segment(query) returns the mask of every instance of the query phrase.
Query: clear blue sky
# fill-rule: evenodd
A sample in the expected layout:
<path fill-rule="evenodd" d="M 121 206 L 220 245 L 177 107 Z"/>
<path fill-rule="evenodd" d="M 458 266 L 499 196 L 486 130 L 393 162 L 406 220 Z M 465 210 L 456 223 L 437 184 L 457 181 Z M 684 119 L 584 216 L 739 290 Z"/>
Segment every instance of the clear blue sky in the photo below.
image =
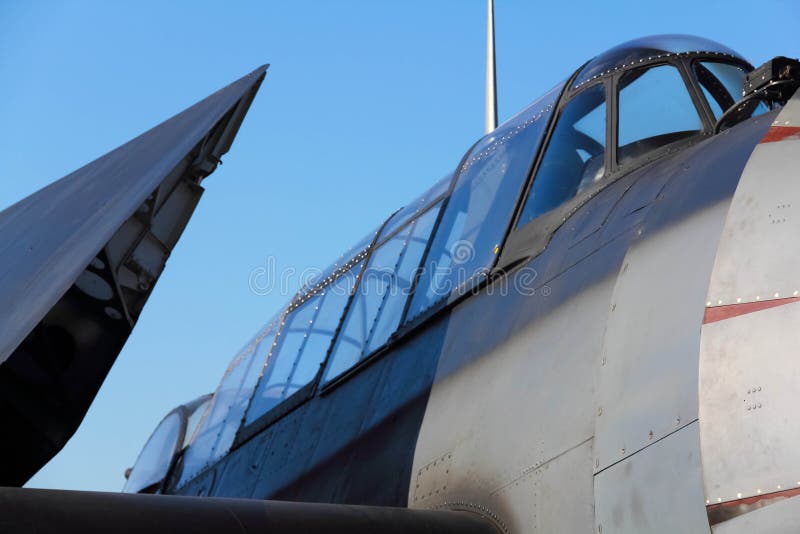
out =
<path fill-rule="evenodd" d="M 205 182 L 207 192 L 138 323 L 79 431 L 63 451 L 30 482 L 29 486 L 109 490 L 121 489 L 123 474 L 160 418 L 175 405 L 214 389 L 231 356 L 289 297 L 280 294 L 256 295 L 248 287 L 249 274 L 274 256 L 279 268 L 323 267 L 391 213 L 453 168 L 464 151 L 483 131 L 484 0 L 201 2 L 29 2 L 0 0 L 0 155 L 0 210 L 112 149 L 265 62 L 273 65 L 224 165 Z M 551 2 L 496 0 L 499 111 L 501 119 L 512 115 L 594 55 L 624 40 L 656 33 L 691 33 L 721 41 L 758 64 L 775 55 L 800 55 L 800 2 L 787 1 Z"/>

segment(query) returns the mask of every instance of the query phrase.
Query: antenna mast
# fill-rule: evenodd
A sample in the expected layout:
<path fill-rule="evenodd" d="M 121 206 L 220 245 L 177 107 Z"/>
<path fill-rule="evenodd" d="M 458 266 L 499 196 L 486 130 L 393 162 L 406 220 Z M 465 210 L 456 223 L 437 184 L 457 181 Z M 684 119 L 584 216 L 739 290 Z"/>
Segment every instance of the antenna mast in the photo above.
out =
<path fill-rule="evenodd" d="M 495 50 L 494 25 L 494 4 L 493 0 L 487 0 L 487 33 L 486 56 L 485 119 L 485 133 L 487 134 L 496 129 L 497 125 L 497 108 L 496 85 Z"/>

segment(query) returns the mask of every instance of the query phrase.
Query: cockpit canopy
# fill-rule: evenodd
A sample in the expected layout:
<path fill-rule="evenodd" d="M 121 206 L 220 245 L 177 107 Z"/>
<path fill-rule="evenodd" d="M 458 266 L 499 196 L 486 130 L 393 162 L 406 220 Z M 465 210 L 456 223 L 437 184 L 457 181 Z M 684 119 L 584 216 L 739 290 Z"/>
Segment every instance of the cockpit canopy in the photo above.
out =
<path fill-rule="evenodd" d="M 535 166 L 532 186 L 516 224 L 521 229 L 545 214 L 601 188 L 614 177 L 713 135 L 722 116 L 740 97 L 745 76 L 753 67 L 731 49 L 707 39 L 680 35 L 663 35 L 639 39 L 624 43 L 597 56 L 579 69 L 560 98 L 558 114 L 541 161 Z M 755 115 L 768 110 L 764 104 L 752 107 Z"/>
<path fill-rule="evenodd" d="M 713 136 L 719 117 L 739 99 L 743 80 L 752 67 L 739 54 L 711 40 L 681 35 L 662 35 L 629 41 L 597 56 L 539 99 L 474 144 L 452 171 L 416 200 L 395 213 L 308 284 L 236 356 L 226 372 L 192 443 L 182 457 L 179 488 L 236 447 L 321 391 L 326 391 L 351 377 L 431 315 L 466 296 L 475 288 L 542 251 L 552 234 L 572 212 L 615 179 L 637 168 Z M 767 111 L 763 103 L 756 113 Z"/>
<path fill-rule="evenodd" d="M 608 75 L 623 69 L 631 68 L 638 65 L 678 55 L 696 55 L 715 56 L 737 61 L 751 68 L 746 60 L 736 52 L 729 48 L 712 40 L 690 35 L 658 35 L 640 38 L 623 43 L 600 54 L 585 64 L 579 71 L 572 81 L 572 89 L 576 89 L 583 85 L 600 77 Z"/>
<path fill-rule="evenodd" d="M 164 485 L 180 454 L 192 444 L 197 430 L 211 402 L 212 394 L 206 394 L 188 403 L 179 406 L 168 413 L 162 420 L 148 439 L 133 466 L 126 473 L 126 482 L 122 491 L 126 493 L 159 493 Z"/>

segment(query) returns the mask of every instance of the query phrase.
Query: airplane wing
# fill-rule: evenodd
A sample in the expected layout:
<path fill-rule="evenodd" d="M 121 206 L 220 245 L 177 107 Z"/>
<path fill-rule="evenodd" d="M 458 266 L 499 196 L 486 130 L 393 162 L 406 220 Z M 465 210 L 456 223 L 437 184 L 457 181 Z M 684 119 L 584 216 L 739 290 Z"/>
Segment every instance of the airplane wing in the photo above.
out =
<path fill-rule="evenodd" d="M 215 169 L 222 155 L 227 152 L 266 73 L 266 64 L 134 139 L 0 212 L 0 310 L 0 426 L 11 439 L 0 440 L 0 485 L 21 485 L 61 449 L 77 428 L 125 342 L 204 190 L 199 183 Z"/>

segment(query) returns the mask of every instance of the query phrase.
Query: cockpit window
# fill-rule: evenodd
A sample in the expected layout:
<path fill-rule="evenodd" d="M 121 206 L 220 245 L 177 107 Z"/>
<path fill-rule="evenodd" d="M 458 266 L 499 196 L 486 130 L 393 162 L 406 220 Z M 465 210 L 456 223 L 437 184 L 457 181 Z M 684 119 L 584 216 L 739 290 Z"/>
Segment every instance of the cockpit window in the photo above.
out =
<path fill-rule="evenodd" d="M 404 207 L 393 215 L 381 231 L 379 241 L 392 234 L 399 228 L 406 224 L 412 219 L 418 216 L 447 192 L 453 177 L 453 173 L 450 173 L 438 181 L 422 195 Z"/>
<path fill-rule="evenodd" d="M 605 171 L 606 122 L 606 95 L 605 84 L 601 83 L 590 87 L 573 98 L 561 113 L 538 170 L 518 223 L 518 228 L 541 215 L 555 208 L 581 191 L 601 179 Z"/>
<path fill-rule="evenodd" d="M 411 290 L 413 279 L 418 269 L 441 205 L 441 201 L 404 227 L 376 247 L 365 270 L 329 359 L 324 381 L 330 381 L 385 344 L 400 324 L 402 313 Z"/>
<path fill-rule="evenodd" d="M 660 65 L 654 67 L 630 70 L 620 79 L 619 86 L 618 123 L 618 142 L 617 161 L 620 165 L 663 146 L 688 138 L 702 131 L 702 122 L 685 84 L 677 68 L 671 65 Z"/>
<path fill-rule="evenodd" d="M 573 88 L 578 88 L 598 78 L 645 61 L 690 53 L 703 52 L 710 55 L 743 60 L 736 52 L 716 42 L 700 37 L 688 35 L 655 35 L 629 41 L 608 50 L 594 58 L 583 67 L 573 82 Z"/>
<path fill-rule="evenodd" d="M 458 175 L 423 266 L 407 315 L 411 320 L 450 296 L 451 292 L 465 289 L 469 281 L 482 279 L 494 264 L 505 234 L 518 197 L 528 176 L 531 164 L 547 126 L 552 110 L 563 88 L 563 84 L 559 84 L 525 110 L 502 124 L 473 147 L 458 170 Z"/>
<path fill-rule="evenodd" d="M 747 73 L 743 67 L 729 63 L 704 61 L 694 63 L 694 70 L 703 93 L 714 115 L 715 119 L 719 120 L 723 113 L 735 104 L 742 96 L 742 88 Z M 769 110 L 762 101 L 754 110 L 753 116 L 761 114 Z"/>
<path fill-rule="evenodd" d="M 188 447 L 193 442 L 200 424 L 211 404 L 212 396 L 208 395 L 205 399 L 193 406 L 189 407 L 190 411 L 186 425 L 186 430 L 183 443 L 183 448 Z"/>
<path fill-rule="evenodd" d="M 198 474 L 206 467 L 228 453 L 233 442 L 261 371 L 263 363 L 276 332 L 281 314 L 278 314 L 234 357 L 223 376 L 207 410 L 200 422 L 189 445 L 184 452 L 182 469 L 178 483 L 179 487 Z"/>
<path fill-rule="evenodd" d="M 122 491 L 126 493 L 151 492 L 158 489 L 157 487 L 164 479 L 168 472 L 175 454 L 182 443 L 183 422 L 180 412 L 174 411 L 164 418 L 148 439 L 130 473 Z"/>
<path fill-rule="evenodd" d="M 361 261 L 327 286 L 288 312 L 278 333 L 246 415 L 245 424 L 250 424 L 309 383 L 315 378 L 327 354 L 343 313 L 361 269 Z"/>

